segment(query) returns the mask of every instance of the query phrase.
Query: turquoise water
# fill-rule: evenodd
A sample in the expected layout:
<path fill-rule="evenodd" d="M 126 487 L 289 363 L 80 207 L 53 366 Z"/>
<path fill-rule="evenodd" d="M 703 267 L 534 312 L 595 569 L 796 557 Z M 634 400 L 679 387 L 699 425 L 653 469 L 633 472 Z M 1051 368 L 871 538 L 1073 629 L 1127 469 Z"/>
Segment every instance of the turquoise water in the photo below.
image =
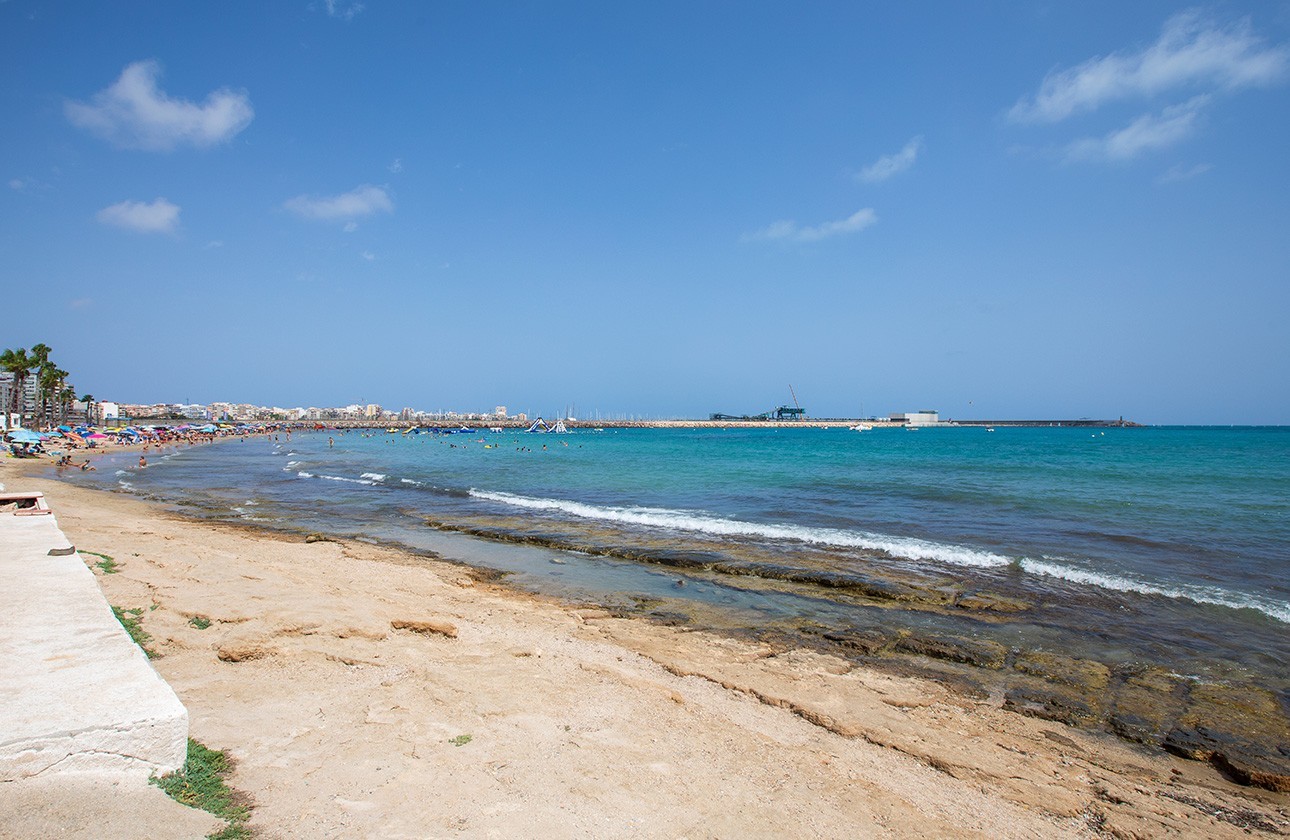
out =
<path fill-rule="evenodd" d="M 470 523 L 482 517 L 513 517 L 573 539 L 597 529 L 656 543 L 748 546 L 845 570 L 880 568 L 1018 592 L 1046 604 L 1024 630 L 1055 645 L 1052 634 L 1073 633 L 1094 639 L 1104 657 L 1136 655 L 1144 644 L 1270 669 L 1290 665 L 1290 428 L 998 428 L 928 428 L 919 430 L 771 429 L 628 429 L 553 435 L 509 433 L 444 436 L 315 432 L 176 450 L 141 471 L 126 457 L 78 480 L 105 482 L 210 515 L 287 527 L 336 531 L 443 549 L 422 520 Z M 577 561 L 560 570 L 560 586 L 653 590 L 659 570 Z M 813 598 L 777 601 L 780 610 L 822 610 Z M 831 616 L 863 624 L 863 610 L 828 607 Z"/>

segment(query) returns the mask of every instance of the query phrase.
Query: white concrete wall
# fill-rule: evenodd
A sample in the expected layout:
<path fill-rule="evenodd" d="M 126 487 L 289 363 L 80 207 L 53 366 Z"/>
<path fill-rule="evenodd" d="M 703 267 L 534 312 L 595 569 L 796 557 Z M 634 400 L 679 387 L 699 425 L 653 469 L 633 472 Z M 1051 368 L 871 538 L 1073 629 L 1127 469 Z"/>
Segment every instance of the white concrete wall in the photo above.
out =
<path fill-rule="evenodd" d="M 53 515 L 20 517 L 0 512 L 0 649 L 4 655 L 0 674 L 0 782 L 53 773 L 90 771 L 144 775 L 178 770 L 186 757 L 188 712 L 114 616 L 93 574 L 78 555 L 48 556 L 49 549 L 69 546 Z"/>

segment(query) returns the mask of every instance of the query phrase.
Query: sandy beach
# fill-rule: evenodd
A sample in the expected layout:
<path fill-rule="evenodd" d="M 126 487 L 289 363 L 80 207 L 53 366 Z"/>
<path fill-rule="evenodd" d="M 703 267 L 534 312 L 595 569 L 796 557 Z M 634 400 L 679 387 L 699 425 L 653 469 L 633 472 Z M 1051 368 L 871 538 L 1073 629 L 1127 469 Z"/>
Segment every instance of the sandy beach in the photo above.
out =
<path fill-rule="evenodd" d="M 1290 795 L 1231 784 L 1206 764 L 1139 749 L 1114 738 L 1004 711 L 1000 698 L 966 698 L 931 680 L 882 672 L 829 656 L 622 617 L 512 591 L 462 565 L 359 542 L 317 541 L 186 519 L 127 496 L 78 488 L 44 476 L 43 466 L 0 460 L 0 483 L 45 493 L 63 531 L 81 551 L 113 556 L 120 571 L 97 577 L 110 604 L 142 609 L 156 668 L 190 711 L 192 737 L 234 758 L 231 784 L 255 803 L 250 825 L 259 837 L 1159 837 L 1283 836 L 1290 828 Z M 217 823 L 168 801 L 154 788 L 40 779 L 0 785 L 0 836 L 201 837 Z"/>

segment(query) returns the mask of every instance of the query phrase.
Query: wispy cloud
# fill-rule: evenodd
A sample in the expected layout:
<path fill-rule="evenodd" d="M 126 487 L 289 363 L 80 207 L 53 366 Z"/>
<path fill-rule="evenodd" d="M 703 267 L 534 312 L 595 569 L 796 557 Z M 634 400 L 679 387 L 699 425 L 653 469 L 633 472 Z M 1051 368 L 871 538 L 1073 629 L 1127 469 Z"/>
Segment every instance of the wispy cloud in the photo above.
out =
<path fill-rule="evenodd" d="M 1088 160 L 1125 161 L 1136 157 L 1144 152 L 1167 147 L 1189 137 L 1211 97 L 1202 94 L 1182 104 L 1166 108 L 1159 114 L 1144 114 L 1125 127 L 1111 132 L 1101 138 L 1082 138 L 1066 146 L 1065 157 L 1067 161 Z"/>
<path fill-rule="evenodd" d="M 388 168 L 391 173 L 401 173 L 404 167 L 401 158 L 395 158 Z"/>
<path fill-rule="evenodd" d="M 348 21 L 353 19 L 356 15 L 365 10 L 365 4 L 358 2 L 339 2 L 339 0 L 324 0 L 324 7 L 329 17 L 336 18 Z"/>
<path fill-rule="evenodd" d="M 17 177 L 9 179 L 8 184 L 9 188 L 17 192 L 26 193 L 30 193 L 44 191 L 50 189 L 50 185 L 46 183 L 30 177 Z"/>
<path fill-rule="evenodd" d="M 912 167 L 921 151 L 924 145 L 923 136 L 916 136 L 907 142 L 905 146 L 898 152 L 878 158 L 875 162 L 861 170 L 856 176 L 858 180 L 871 183 L 883 181 Z"/>
<path fill-rule="evenodd" d="M 352 223 L 354 219 L 371 215 L 378 212 L 393 213 L 393 202 L 384 188 L 368 185 L 362 185 L 349 192 L 331 197 L 298 196 L 286 201 L 283 206 L 288 210 L 304 218 L 329 221 L 338 220 L 345 220 Z"/>
<path fill-rule="evenodd" d="M 1190 180 L 1204 174 L 1212 169 L 1212 164 L 1202 163 L 1191 166 L 1175 165 L 1156 179 L 1158 184 L 1167 184 Z"/>
<path fill-rule="evenodd" d="M 65 113 L 69 121 L 119 147 L 161 151 L 167 151 L 183 144 L 207 147 L 228 141 L 248 126 L 255 115 L 247 93 L 222 88 L 209 94 L 202 104 L 171 97 L 156 87 L 162 69 L 156 61 L 140 61 L 128 65 L 113 85 L 91 97 L 89 103 L 70 101 L 65 104 Z"/>
<path fill-rule="evenodd" d="M 95 216 L 101 223 L 137 232 L 148 233 L 170 233 L 177 229 L 181 208 L 163 198 L 158 198 L 150 203 L 124 201 L 100 210 Z"/>
<path fill-rule="evenodd" d="M 763 240 L 813 242 L 833 237 L 855 233 L 869 227 L 877 222 L 877 216 L 873 209 L 865 208 L 842 220 L 828 222 L 813 226 L 802 226 L 791 220 L 778 221 L 759 231 L 744 235 L 744 241 Z"/>
<path fill-rule="evenodd" d="M 367 261 L 375 261 L 377 258 L 376 254 L 368 250 L 366 250 L 361 253 L 362 258 Z"/>
<path fill-rule="evenodd" d="M 1211 90 L 1231 90 L 1274 83 L 1285 77 L 1290 63 L 1290 49 L 1285 45 L 1269 46 L 1253 32 L 1248 18 L 1226 26 L 1219 26 L 1194 9 L 1169 18 L 1156 42 L 1145 49 L 1092 58 L 1074 67 L 1049 74 L 1033 97 L 1022 98 L 1007 113 L 1012 121 L 1030 123 L 1054 123 L 1080 113 L 1091 112 L 1109 102 L 1148 97 L 1187 87 Z"/>

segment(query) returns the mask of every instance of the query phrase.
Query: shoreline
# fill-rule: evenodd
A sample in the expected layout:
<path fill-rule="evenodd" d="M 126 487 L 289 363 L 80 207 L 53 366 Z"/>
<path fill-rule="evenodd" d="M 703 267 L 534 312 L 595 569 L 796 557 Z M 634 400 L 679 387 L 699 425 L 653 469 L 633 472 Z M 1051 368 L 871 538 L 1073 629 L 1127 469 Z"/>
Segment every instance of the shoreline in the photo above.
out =
<path fill-rule="evenodd" d="M 46 491 L 61 526 L 78 547 L 125 559 L 122 573 L 98 578 L 110 600 L 148 598 L 147 624 L 162 655 L 154 664 L 191 708 L 194 738 L 230 752 L 240 763 L 233 782 L 260 802 L 252 822 L 270 836 L 286 836 L 293 809 L 356 831 L 416 824 L 421 833 L 452 829 L 398 796 L 376 808 L 334 806 L 352 786 L 370 787 L 383 760 L 399 765 L 399 787 L 447 782 L 419 752 L 447 760 L 478 784 L 468 790 L 448 782 L 438 804 L 459 812 L 461 797 L 476 808 L 466 833 L 532 827 L 498 816 L 517 795 L 551 819 L 571 808 L 581 822 L 551 822 L 555 836 L 590 836 L 597 821 L 630 812 L 655 822 L 637 835 L 684 834 L 685 825 L 725 825 L 719 836 L 780 825 L 782 834 L 821 836 L 865 824 L 875 833 L 1011 836 L 1083 836 L 1107 826 L 1146 833 L 1247 836 L 1232 813 L 1257 830 L 1285 828 L 1290 798 L 1226 782 L 1207 765 L 1139 750 L 1113 738 L 1002 710 L 999 697 L 975 701 L 926 678 L 895 675 L 836 656 L 626 618 L 483 582 L 457 564 L 351 540 L 312 542 L 255 526 L 195 520 L 148 502 L 31 475 L 23 462 L 5 461 L 1 481 Z M 615 772 L 624 750 L 648 766 L 667 764 L 667 809 L 626 798 L 632 780 Z M 313 716 L 341 706 L 349 709 L 326 744 L 349 744 L 337 757 L 279 742 L 283 732 L 311 729 Z M 416 721 L 439 716 L 488 746 L 491 763 L 462 761 L 477 745 L 443 747 L 454 734 L 430 738 Z M 407 621 L 453 624 L 452 636 L 394 628 Z M 752 803 L 768 792 L 795 817 L 773 816 Z M 716 761 L 738 785 L 714 790 L 713 773 L 701 759 Z M 296 776 L 308 766 L 323 792 L 278 778 Z M 419 701 L 394 689 L 409 683 L 437 688 Z M 738 744 L 753 757 L 711 753 L 711 743 Z M 885 812 L 847 793 L 857 784 L 884 803 Z M 554 762 L 574 761 L 570 774 L 555 771 L 559 796 L 548 796 Z M 395 737 L 365 743 L 371 727 L 393 728 Z M 789 780 L 766 777 L 767 766 L 792 765 Z M 505 784 L 497 762 L 525 770 Z M 610 715 L 582 704 L 590 696 L 609 703 Z M 214 622 L 205 632 L 187 625 L 195 614 Z M 525 725 L 535 716 L 551 724 L 555 734 Z M 715 803 L 746 802 L 738 816 Z M 258 690 L 233 690 L 245 679 Z M 800 808 L 814 797 L 806 822 Z"/>
<path fill-rule="evenodd" d="M 1290 784 L 1284 674 L 1264 663 L 1284 653 L 1284 638 L 1268 619 L 1212 614 L 1203 632 L 1179 623 L 1181 616 L 1203 617 L 1203 608 L 1157 594 L 1077 587 L 1010 567 L 945 570 L 890 562 L 882 556 L 861 557 L 733 544 L 694 535 L 647 535 L 602 524 L 536 521 L 522 514 L 457 512 L 450 520 L 421 519 L 437 536 L 413 524 L 382 531 L 380 511 L 370 511 L 371 521 L 333 509 L 330 515 L 260 521 L 263 528 L 300 537 L 314 530 L 407 552 L 439 551 L 505 574 L 507 587 L 585 602 L 613 613 L 835 656 L 860 667 L 937 680 L 973 700 L 1000 696 L 1006 710 L 1116 736 L 1134 744 L 1206 762 L 1231 779 L 1284 792 Z M 253 525 L 261 508 L 241 508 L 240 501 L 189 499 L 178 487 L 154 497 L 196 519 Z M 222 454 L 204 460 L 202 474 L 219 469 Z M 380 483 L 386 477 L 366 472 L 359 483 Z M 1169 650 L 1158 647 L 1165 638 L 1178 640 Z"/>

